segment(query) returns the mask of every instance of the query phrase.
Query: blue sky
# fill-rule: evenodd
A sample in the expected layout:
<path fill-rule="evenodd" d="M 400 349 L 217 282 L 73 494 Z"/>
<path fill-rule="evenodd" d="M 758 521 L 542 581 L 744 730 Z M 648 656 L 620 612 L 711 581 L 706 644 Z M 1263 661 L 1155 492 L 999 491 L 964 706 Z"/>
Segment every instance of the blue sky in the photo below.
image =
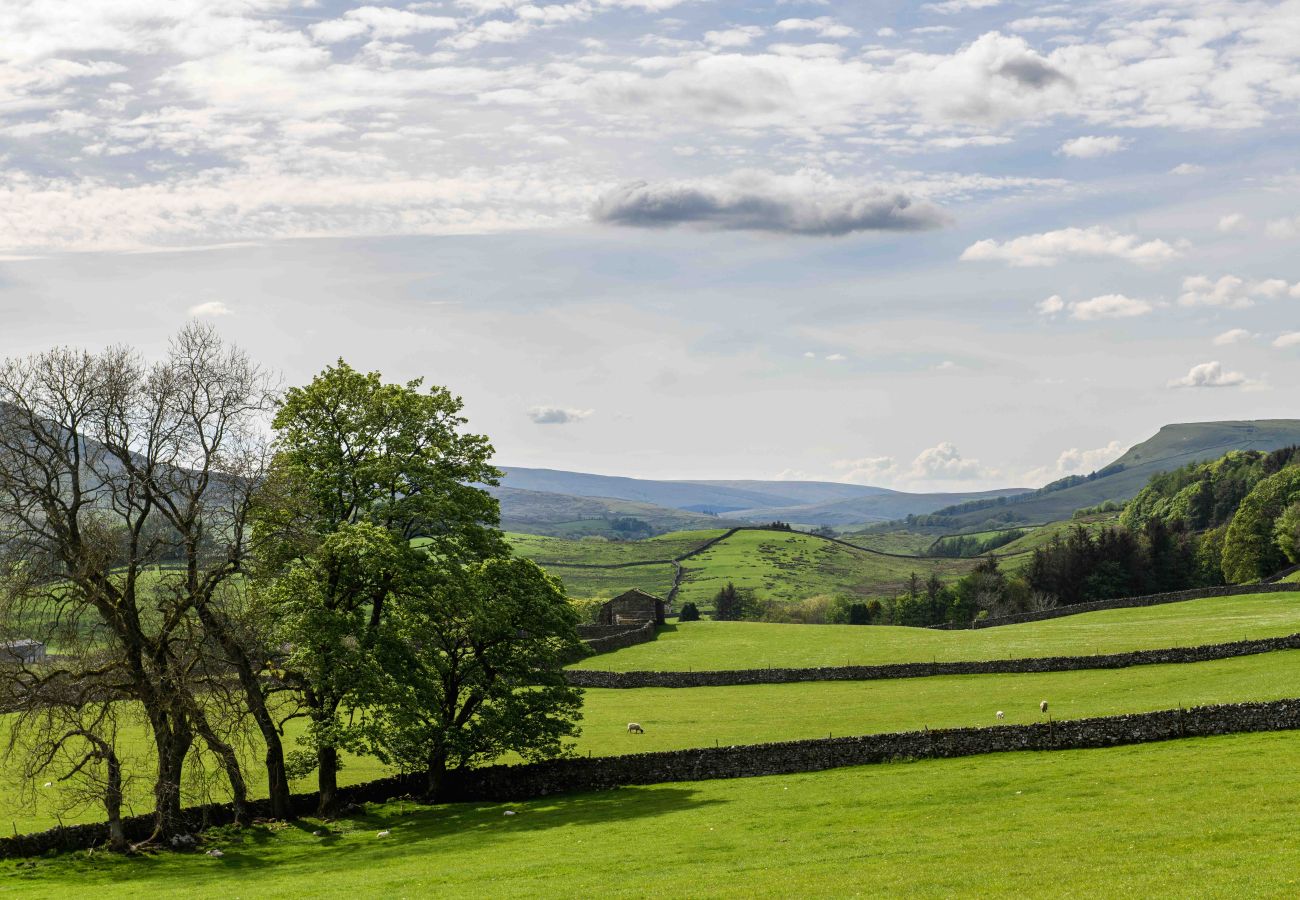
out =
<path fill-rule="evenodd" d="M 493 436 L 501 462 L 660 477 L 816 477 L 926 490 L 1036 483 L 1098 466 L 1169 421 L 1293 416 L 1300 365 L 1300 173 L 1295 165 L 1300 74 L 1300 2 L 1144 2 L 729 3 L 698 0 L 461 0 L 363 5 L 292 0 L 100 0 L 14 0 L 0 11 L 0 354 L 127 340 L 151 354 L 189 317 L 203 317 L 296 383 L 339 356 L 397 379 L 424 376 L 464 395 L 473 425 Z"/>

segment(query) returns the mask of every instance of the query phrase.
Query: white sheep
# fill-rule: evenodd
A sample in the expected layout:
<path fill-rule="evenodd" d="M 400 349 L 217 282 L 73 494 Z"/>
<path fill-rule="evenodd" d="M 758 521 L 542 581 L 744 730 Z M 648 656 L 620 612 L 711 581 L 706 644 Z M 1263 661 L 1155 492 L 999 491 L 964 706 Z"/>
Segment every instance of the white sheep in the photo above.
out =
<path fill-rule="evenodd" d="M 225 854 L 219 849 L 212 849 L 207 851 L 206 855 L 213 858 L 222 858 Z"/>
<path fill-rule="evenodd" d="M 643 727 L 639 723 L 631 722 L 633 723 L 628 723 L 627 728 L 628 733 L 645 734 Z"/>
<path fill-rule="evenodd" d="M 1048 711 L 1048 700 L 1042 700 L 1040 704 L 1040 711 L 1045 715 Z"/>
<path fill-rule="evenodd" d="M 1001 710 L 996 711 L 996 718 L 1000 720 L 1005 719 L 1005 713 Z"/>
<path fill-rule="evenodd" d="M 388 830 L 384 830 L 377 833 L 376 838 L 385 838 L 389 836 L 391 832 Z"/>

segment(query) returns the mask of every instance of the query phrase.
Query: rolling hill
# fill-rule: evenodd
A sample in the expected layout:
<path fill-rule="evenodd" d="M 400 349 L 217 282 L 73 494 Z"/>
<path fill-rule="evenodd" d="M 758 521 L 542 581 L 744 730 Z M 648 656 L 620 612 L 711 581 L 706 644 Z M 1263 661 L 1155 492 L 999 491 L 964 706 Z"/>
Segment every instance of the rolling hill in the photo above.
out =
<path fill-rule="evenodd" d="M 1168 471 L 1191 462 L 1215 459 L 1232 450 L 1254 450 L 1269 451 L 1300 443 L 1300 420 L 1286 419 L 1175 424 L 1164 426 L 1154 436 L 1131 448 L 1115 462 L 1083 479 L 1067 479 L 1033 492 L 1012 497 L 966 503 L 938 510 L 934 515 L 944 517 L 943 527 L 948 530 L 967 530 L 993 525 L 1046 522 L 1069 518 L 1075 510 L 1111 501 L 1124 502 L 1135 496 L 1155 474 Z"/>
<path fill-rule="evenodd" d="M 808 525 L 884 522 L 964 502 L 1020 494 L 1028 489 L 1016 488 L 981 492 L 911 493 L 870 486 L 830 482 L 730 480 L 706 481 L 663 481 L 543 469 L 503 467 L 504 476 L 501 487 L 490 490 L 501 502 L 503 523 L 508 530 L 557 535 L 608 533 L 601 521 L 626 515 L 651 523 L 657 532 L 780 519 Z"/>

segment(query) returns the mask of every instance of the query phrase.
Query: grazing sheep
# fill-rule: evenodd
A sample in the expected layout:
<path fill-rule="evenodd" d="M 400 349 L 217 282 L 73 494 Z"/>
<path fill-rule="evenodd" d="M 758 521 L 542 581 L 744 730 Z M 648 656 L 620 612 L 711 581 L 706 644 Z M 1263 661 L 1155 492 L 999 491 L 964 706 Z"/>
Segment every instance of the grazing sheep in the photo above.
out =
<path fill-rule="evenodd" d="M 512 816 L 516 815 L 516 812 L 512 810 L 505 810 L 503 814 L 507 816 Z"/>
<path fill-rule="evenodd" d="M 206 855 L 213 858 L 222 858 L 225 854 L 219 849 L 213 849 L 208 851 L 207 851 Z"/>
<path fill-rule="evenodd" d="M 634 722 L 627 725 L 627 729 L 628 733 L 645 734 L 643 727 L 639 724 Z"/>
<path fill-rule="evenodd" d="M 376 838 L 385 838 L 389 836 L 391 832 L 388 830 L 384 830 L 377 833 Z"/>
<path fill-rule="evenodd" d="M 1048 709 L 1048 700 L 1042 700 L 1040 704 L 1040 711 L 1045 714 L 1047 713 Z"/>
<path fill-rule="evenodd" d="M 1001 710 L 996 711 L 996 718 L 1000 720 L 1005 719 L 1005 713 Z"/>

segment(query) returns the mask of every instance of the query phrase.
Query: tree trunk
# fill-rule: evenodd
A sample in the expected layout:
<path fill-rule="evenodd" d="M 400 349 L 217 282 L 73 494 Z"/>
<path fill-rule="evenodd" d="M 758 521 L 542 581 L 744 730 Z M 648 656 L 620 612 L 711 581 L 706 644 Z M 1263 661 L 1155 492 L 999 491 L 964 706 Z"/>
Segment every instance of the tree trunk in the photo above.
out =
<path fill-rule="evenodd" d="M 218 737 L 207 722 L 205 717 L 196 712 L 196 725 L 205 742 L 213 752 L 217 754 L 221 761 L 231 787 L 234 816 L 234 824 L 241 826 L 248 824 L 247 788 L 237 756 L 234 750 L 229 744 Z"/>
<path fill-rule="evenodd" d="M 322 817 L 332 817 L 338 812 L 337 777 L 339 761 L 337 748 L 330 746 L 319 748 L 317 753 L 318 763 L 318 779 L 319 797 L 317 814 Z"/>
<path fill-rule="evenodd" d="M 291 793 L 285 762 L 283 748 L 279 733 L 274 724 L 268 717 L 265 724 L 255 714 L 266 745 L 265 762 L 267 772 L 271 819 L 286 820 L 292 818 Z"/>
<path fill-rule="evenodd" d="M 110 835 L 109 842 L 109 849 L 115 852 L 125 852 L 128 846 L 121 815 L 123 799 L 121 766 L 116 754 L 110 750 L 104 755 L 107 766 L 107 781 L 104 798 Z"/>
<path fill-rule="evenodd" d="M 445 752 L 438 750 L 431 755 L 426 776 L 427 780 L 425 802 L 430 803 L 437 803 L 443 799 L 447 772 L 447 758 Z"/>
<path fill-rule="evenodd" d="M 286 769 L 283 746 L 279 731 L 267 705 L 261 681 L 248 652 L 237 638 L 229 620 L 204 603 L 198 607 L 199 616 L 206 628 L 216 636 L 230 662 L 234 665 L 251 714 L 256 722 L 264 742 L 271 818 L 284 820 L 292 817 L 290 787 Z"/>
<path fill-rule="evenodd" d="M 182 813 L 180 793 L 184 762 L 193 739 L 189 734 L 178 735 L 163 727 L 155 727 L 155 739 L 158 762 L 157 780 L 155 786 L 155 827 L 151 840 L 167 841 L 187 831 Z"/>

